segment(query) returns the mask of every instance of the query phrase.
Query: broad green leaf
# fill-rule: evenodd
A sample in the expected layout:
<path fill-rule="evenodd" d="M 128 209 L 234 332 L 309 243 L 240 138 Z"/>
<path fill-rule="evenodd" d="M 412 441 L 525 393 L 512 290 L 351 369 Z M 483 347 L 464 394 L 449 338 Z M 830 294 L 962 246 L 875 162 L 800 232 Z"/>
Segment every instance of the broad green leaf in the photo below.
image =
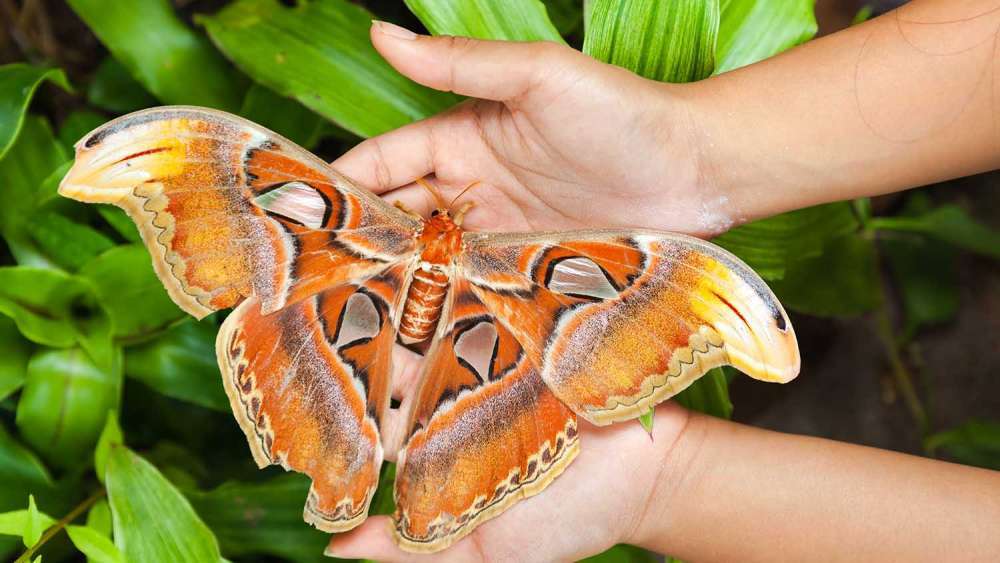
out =
<path fill-rule="evenodd" d="M 881 293 L 873 241 L 857 234 L 849 234 L 830 241 L 821 255 L 793 263 L 783 279 L 772 281 L 771 286 L 785 307 L 801 312 L 818 316 L 850 317 L 869 311 L 880 303 Z"/>
<path fill-rule="evenodd" d="M 728 391 L 728 380 L 723 368 L 713 368 L 689 387 L 675 397 L 677 402 L 687 408 L 721 418 L 729 419 L 732 415 L 733 407 Z"/>
<path fill-rule="evenodd" d="M 719 20 L 719 0 L 676 0 L 672 2 L 651 2 L 643 0 L 593 0 L 589 5 L 589 22 L 584 44 L 584 52 L 600 60 L 623 67 L 647 78 L 669 82 L 691 82 L 709 76 L 714 68 L 716 42 Z"/>
<path fill-rule="evenodd" d="M 23 543 L 25 547 L 31 547 L 37 543 L 45 529 L 52 524 L 51 518 L 41 513 L 38 509 L 33 495 L 29 495 L 29 504 L 22 534 Z"/>
<path fill-rule="evenodd" d="M 78 212 L 72 215 L 77 215 L 82 207 L 75 203 L 58 195 L 58 187 L 62 180 L 73 164 L 73 160 L 67 160 L 52 171 L 42 181 L 37 190 L 36 202 L 39 207 L 46 207 L 47 211 L 71 210 Z M 33 219 L 33 222 L 38 221 L 38 219 Z"/>
<path fill-rule="evenodd" d="M 873 14 L 873 7 L 869 4 L 864 4 L 858 11 L 852 19 L 851 25 L 856 25 L 864 22 L 871 18 Z"/>
<path fill-rule="evenodd" d="M 0 267 L 0 312 L 14 320 L 23 335 L 36 343 L 56 347 L 68 347 L 87 339 L 87 333 L 109 331 L 109 324 L 105 315 L 97 306 L 96 297 L 90 284 L 78 277 L 54 270 L 19 266 Z"/>
<path fill-rule="evenodd" d="M 113 516 L 114 542 L 127 561 L 181 561 L 214 562 L 221 559 L 218 543 L 212 532 L 198 516 L 188 501 L 154 466 L 124 446 L 116 446 L 111 449 L 106 476 L 106 485 Z"/>
<path fill-rule="evenodd" d="M 86 526 L 96 531 L 106 537 L 110 538 L 112 531 L 112 518 L 109 503 L 104 499 L 100 499 L 94 503 L 88 511 L 86 521 Z"/>
<path fill-rule="evenodd" d="M 957 427 L 931 435 L 925 441 L 925 449 L 932 453 L 940 449 L 959 462 L 1000 471 L 1000 421 L 971 420 Z"/>
<path fill-rule="evenodd" d="M 69 154 L 73 153 L 75 144 L 87 134 L 99 126 L 108 121 L 106 117 L 96 112 L 81 110 L 71 112 L 60 124 L 58 136 L 63 145 Z"/>
<path fill-rule="evenodd" d="M 40 188 L 49 175 L 68 160 L 68 155 L 63 147 L 55 137 L 47 121 L 42 117 L 30 115 L 24 120 L 24 124 L 15 144 L 11 147 L 6 157 L 0 160 L 0 195 L 4 203 L 0 208 L 0 231 L 10 244 L 13 239 L 24 238 L 23 227 L 31 219 L 39 200 Z M 12 244 L 12 250 L 18 261 L 22 261 Z"/>
<path fill-rule="evenodd" d="M 99 563 L 123 563 L 124 559 L 121 553 L 110 539 L 90 527 L 69 525 L 65 528 L 75 547 L 88 557 L 88 562 Z"/>
<path fill-rule="evenodd" d="M 600 554 L 580 560 L 583 563 L 654 563 L 661 559 L 654 554 L 639 547 L 623 544 L 619 544 Z"/>
<path fill-rule="evenodd" d="M 303 147 L 308 148 L 315 146 L 326 127 L 330 126 L 327 121 L 295 100 L 282 96 L 263 86 L 255 83 L 246 93 L 240 115 L 280 134 Z"/>
<path fill-rule="evenodd" d="M 26 225 L 25 232 L 38 250 L 55 264 L 73 272 L 100 254 L 114 247 L 113 241 L 106 236 L 90 226 L 76 222 L 56 212 L 38 212 L 32 221 Z"/>
<path fill-rule="evenodd" d="M 231 408 L 223 387 L 215 352 L 215 341 L 217 326 L 207 320 L 199 322 L 189 321 L 172 328 L 164 334 L 152 341 L 128 348 L 125 355 L 125 371 L 127 376 L 141 381 L 164 395 L 228 413 Z"/>
<path fill-rule="evenodd" d="M 342 0 L 304 3 L 293 7 L 284 6 L 276 0 L 238 0 L 229 4 L 215 15 L 196 18 L 223 52 L 251 77 L 281 95 L 295 98 L 307 107 L 360 136 L 373 136 L 436 113 L 454 104 L 458 98 L 450 94 L 434 91 L 418 85 L 400 75 L 386 63 L 370 44 L 369 33 L 372 15 L 361 7 Z"/>
<path fill-rule="evenodd" d="M 97 107 L 116 113 L 122 114 L 157 105 L 157 101 L 129 72 L 122 63 L 113 57 L 106 57 L 101 63 L 92 78 L 87 91 L 87 99 L 89 103 Z"/>
<path fill-rule="evenodd" d="M 211 491 L 183 490 L 197 512 L 218 538 L 222 552 L 228 557 L 241 557 L 255 555 L 269 555 L 299 562 L 323 560 L 323 551 L 329 538 L 326 534 L 302 523 L 302 500 L 309 491 L 309 478 L 298 474 L 285 474 L 259 483 L 228 482 Z"/>
<path fill-rule="evenodd" d="M 188 104 L 205 106 L 231 111 L 238 111 L 243 89 L 242 79 L 205 38 L 188 27 L 180 20 L 167 0 L 69 0 L 70 5 L 118 60 L 130 71 L 133 76 L 161 101 L 171 104 Z"/>
<path fill-rule="evenodd" d="M 781 279 L 791 263 L 820 255 L 828 241 L 858 229 L 858 222 L 849 203 L 841 202 L 812 207 L 753 222 L 731 230 L 712 241 L 737 255 L 765 279 L 772 280 Z"/>
<path fill-rule="evenodd" d="M 99 480 L 103 483 L 105 479 L 108 457 L 112 448 L 120 445 L 124 445 L 124 440 L 123 433 L 118 421 L 118 414 L 116 410 L 108 410 L 106 416 L 106 421 L 97 442 L 94 452 L 94 464 L 95 472 Z"/>
<path fill-rule="evenodd" d="M 30 524 L 31 515 L 29 509 L 18 510 L 0 513 L 0 535 L 23 536 L 26 529 Z M 37 513 L 37 525 L 41 527 L 42 531 L 55 523 L 55 520 L 43 513 Z"/>
<path fill-rule="evenodd" d="M 548 40 L 562 43 L 563 39 L 548 17 L 545 5 L 539 0 L 405 0 L 406 4 L 433 35 L 448 35 L 514 41 L 525 41 Z"/>
<path fill-rule="evenodd" d="M 878 230 L 885 230 L 920 233 L 948 243 L 963 249 L 990 257 L 1000 259 L 1000 232 L 995 231 L 971 218 L 963 209 L 956 205 L 950 204 L 935 208 L 925 214 L 914 217 L 879 217 L 871 220 L 870 226 Z"/>
<path fill-rule="evenodd" d="M 904 323 L 903 340 L 909 340 L 921 327 L 948 321 L 956 315 L 959 305 L 959 284 L 956 267 L 956 249 L 946 243 L 919 235 L 885 236 L 879 242 L 879 246 L 888 263 L 890 272 L 901 301 L 904 313 Z"/>
<path fill-rule="evenodd" d="M 18 404 L 16 422 L 23 438 L 51 462 L 63 467 L 72 467 L 89 464 L 89 453 L 95 445 L 106 420 L 107 413 L 118 406 L 121 387 L 120 359 L 111 369 L 101 369 L 80 347 L 62 350 L 44 350 L 36 353 L 29 362 L 25 386 Z"/>
<path fill-rule="evenodd" d="M 36 494 L 53 490 L 54 483 L 47 469 L 34 453 L 18 442 L 8 433 L 4 427 L 0 425 L 0 484 L 0 510 L 4 510 L 18 506 L 23 506 L 25 492 L 30 491 Z"/>
<path fill-rule="evenodd" d="M 122 338 L 138 338 L 160 329 L 182 317 L 184 313 L 172 302 L 155 273 L 147 250 L 142 244 L 130 244 L 115 247 L 94 258 L 80 269 L 80 276 L 90 280 L 96 292 L 98 301 L 111 317 L 114 336 Z"/>
<path fill-rule="evenodd" d="M 716 49 L 716 74 L 725 72 L 763 60 L 810 39 L 816 34 L 817 26 L 814 11 L 814 0 L 785 0 L 778 2 L 771 0 L 720 0 L 721 18 Z"/>
<path fill-rule="evenodd" d="M 25 378 L 27 365 L 32 349 L 31 344 L 21 336 L 14 322 L 8 318 L 0 317 L 0 400 L 4 399 L 22 386 Z"/>
<path fill-rule="evenodd" d="M 142 242 L 141 236 L 133 221 L 127 215 L 124 211 L 119 208 L 112 205 L 104 204 L 96 204 L 95 207 L 106 222 L 128 242 Z"/>
<path fill-rule="evenodd" d="M 66 90 L 72 90 L 63 71 L 58 69 L 37 67 L 21 63 L 0 66 L 0 160 L 4 157 L 17 138 L 24 122 L 28 107 L 35 91 L 43 81 L 49 80 Z"/>

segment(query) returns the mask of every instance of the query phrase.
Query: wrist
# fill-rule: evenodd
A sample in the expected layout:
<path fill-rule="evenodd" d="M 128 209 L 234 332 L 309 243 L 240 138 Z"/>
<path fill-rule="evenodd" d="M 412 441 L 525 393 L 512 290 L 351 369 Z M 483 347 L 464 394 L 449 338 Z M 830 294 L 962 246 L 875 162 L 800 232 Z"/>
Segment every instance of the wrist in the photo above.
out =
<path fill-rule="evenodd" d="M 645 462 L 649 470 L 647 477 L 639 481 L 641 489 L 637 502 L 638 509 L 635 513 L 635 518 L 623 535 L 619 542 L 640 546 L 655 551 L 665 552 L 671 535 L 671 522 L 674 514 L 683 513 L 685 509 L 675 503 L 682 490 L 697 474 L 693 471 L 705 433 L 704 417 L 685 409 L 671 400 L 656 408 L 651 440 L 656 452 L 652 459 Z"/>

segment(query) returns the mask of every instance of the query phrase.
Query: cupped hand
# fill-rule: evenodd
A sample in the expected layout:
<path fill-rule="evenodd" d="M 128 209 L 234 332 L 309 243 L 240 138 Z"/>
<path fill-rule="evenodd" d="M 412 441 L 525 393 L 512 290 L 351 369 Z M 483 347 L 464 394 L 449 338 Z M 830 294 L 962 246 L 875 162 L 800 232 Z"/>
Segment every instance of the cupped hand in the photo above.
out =
<path fill-rule="evenodd" d="M 569 47 L 546 42 L 520 43 L 418 35 L 387 23 L 375 22 L 371 34 L 373 45 L 399 72 L 428 87 L 455 92 L 472 98 L 446 112 L 365 141 L 334 162 L 334 167 L 361 185 L 426 215 L 435 204 L 432 197 L 413 182 L 419 178 L 432 175 L 448 200 L 472 182 L 480 182 L 461 199 L 478 204 L 468 215 L 466 227 L 479 230 L 541 230 L 609 227 L 657 228 L 699 235 L 716 234 L 729 226 L 726 196 L 710 186 L 699 168 L 698 139 L 682 87 L 644 79 L 623 69 L 596 60 Z"/>

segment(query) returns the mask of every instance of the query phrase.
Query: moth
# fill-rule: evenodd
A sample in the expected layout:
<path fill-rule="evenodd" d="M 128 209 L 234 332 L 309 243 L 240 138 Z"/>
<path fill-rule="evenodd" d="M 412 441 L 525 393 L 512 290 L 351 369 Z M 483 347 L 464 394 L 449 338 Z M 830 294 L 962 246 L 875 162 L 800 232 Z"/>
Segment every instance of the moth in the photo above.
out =
<path fill-rule="evenodd" d="M 683 235 L 651 230 L 596 230 L 514 233 L 473 232 L 462 229 L 460 215 L 441 208 L 425 219 L 403 211 L 349 181 L 322 160 L 275 133 L 231 114 L 194 107 L 160 107 L 125 115 L 98 128 L 76 144 L 76 160 L 58 188 L 62 195 L 82 201 L 114 204 L 124 209 L 138 226 L 157 273 L 175 303 L 198 319 L 220 309 L 233 308 L 217 335 L 217 359 L 234 414 L 260 467 L 276 463 L 312 478 L 303 518 L 322 530 L 339 533 L 365 520 L 384 456 L 380 429 L 390 406 L 391 353 L 395 343 L 429 343 L 398 458 L 395 492 L 394 534 L 401 548 L 422 552 L 442 550 L 522 498 L 539 493 L 568 466 L 580 448 L 578 419 L 599 425 L 636 418 L 681 391 L 712 367 L 728 364 L 761 381 L 786 382 L 798 375 L 800 361 L 795 335 L 786 313 L 763 281 L 739 259 L 711 243 Z"/>

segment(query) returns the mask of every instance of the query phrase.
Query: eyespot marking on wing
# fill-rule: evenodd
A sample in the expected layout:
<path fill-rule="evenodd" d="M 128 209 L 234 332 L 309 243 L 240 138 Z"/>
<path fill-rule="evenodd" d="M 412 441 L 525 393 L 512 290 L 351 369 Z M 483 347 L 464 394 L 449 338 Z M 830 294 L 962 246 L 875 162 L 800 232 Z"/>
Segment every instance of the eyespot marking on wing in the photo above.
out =
<path fill-rule="evenodd" d="M 498 342 L 498 333 L 492 322 L 486 321 L 481 321 L 457 335 L 455 339 L 454 351 L 457 359 L 461 365 L 472 372 L 483 382 L 488 381 L 492 373 L 497 354 Z"/>
<path fill-rule="evenodd" d="M 330 203 L 322 193 L 303 182 L 294 181 L 278 185 L 258 195 L 253 199 L 253 203 L 270 213 L 290 220 L 313 229 L 320 229 L 327 223 L 331 210 Z"/>
<path fill-rule="evenodd" d="M 365 342 L 378 335 L 381 325 L 381 317 L 378 309 L 370 296 L 363 292 L 358 292 L 351 295 L 347 300 L 343 308 L 334 345 L 338 349 Z"/>
<path fill-rule="evenodd" d="M 611 282 L 607 273 L 594 261 L 585 257 L 571 257 L 552 261 L 549 265 L 545 278 L 545 285 L 549 290 L 567 295 L 602 300 L 618 298 L 619 292 Z"/>

